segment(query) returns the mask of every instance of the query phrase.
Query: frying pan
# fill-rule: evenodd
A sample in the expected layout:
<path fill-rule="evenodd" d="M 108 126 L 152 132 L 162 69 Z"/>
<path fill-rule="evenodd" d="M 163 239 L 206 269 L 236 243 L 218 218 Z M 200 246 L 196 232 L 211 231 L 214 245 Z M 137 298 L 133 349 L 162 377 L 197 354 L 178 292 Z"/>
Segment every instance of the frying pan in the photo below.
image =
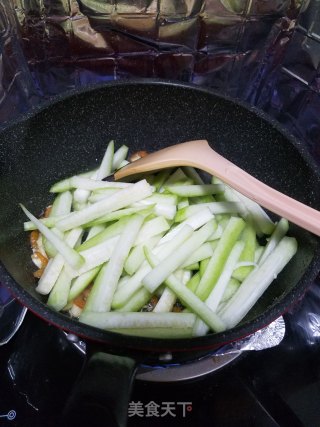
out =
<path fill-rule="evenodd" d="M 0 134 L 0 217 L 1 225 L 0 248 L 0 281 L 10 289 L 18 299 L 32 311 L 50 323 L 99 344 L 79 382 L 66 410 L 68 425 L 72 425 L 69 414 L 76 408 L 80 409 L 83 424 L 87 410 L 109 419 L 109 425 L 125 425 L 126 404 L 135 364 L 132 360 L 155 359 L 159 353 L 170 350 L 177 358 L 179 353 L 186 354 L 191 358 L 231 341 L 239 339 L 267 325 L 303 296 L 306 290 L 318 273 L 320 264 L 320 240 L 312 234 L 292 225 L 289 233 L 298 239 L 299 251 L 239 326 L 225 332 L 187 339 L 172 340 L 132 337 L 100 330 L 80 323 L 64 314 L 54 312 L 46 306 L 44 297 L 36 293 L 27 234 L 23 230 L 24 216 L 17 204 L 22 203 L 34 213 L 39 214 L 51 201 L 48 191 L 51 184 L 62 178 L 94 168 L 102 157 L 108 141 L 113 138 L 119 145 L 126 144 L 132 153 L 139 150 L 154 151 L 169 145 L 190 140 L 207 139 L 215 150 L 265 183 L 314 208 L 320 209 L 320 176 L 316 164 L 302 144 L 261 112 L 207 89 L 176 82 L 143 80 L 135 81 L 129 80 L 91 87 L 59 96 L 9 125 Z"/>

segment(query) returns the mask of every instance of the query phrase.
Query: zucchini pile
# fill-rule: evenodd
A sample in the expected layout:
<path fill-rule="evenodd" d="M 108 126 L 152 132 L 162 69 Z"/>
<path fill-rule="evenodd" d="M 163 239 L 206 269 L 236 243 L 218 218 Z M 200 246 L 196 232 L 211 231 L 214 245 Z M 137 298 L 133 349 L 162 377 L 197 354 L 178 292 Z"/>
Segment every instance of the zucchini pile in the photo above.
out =
<path fill-rule="evenodd" d="M 287 236 L 289 224 L 283 217 L 275 224 L 261 207 L 214 177 L 206 183 L 197 171 L 190 167 L 167 169 L 150 175 L 134 183 L 103 180 L 127 163 L 128 148 L 124 145 L 115 151 L 115 144 L 111 141 L 98 168 L 57 182 L 49 190 L 55 197 L 46 217 L 38 218 L 20 205 L 29 220 L 24 223 L 24 230 L 32 233 L 33 260 L 39 269 L 34 275 L 39 278 L 36 288 L 37 292 L 48 296 L 47 303 L 53 310 L 68 312 L 84 323 L 100 328 L 126 334 L 158 338 L 182 338 L 205 335 L 209 332 L 220 332 L 233 327 L 241 321 L 297 251 L 297 239 Z"/>

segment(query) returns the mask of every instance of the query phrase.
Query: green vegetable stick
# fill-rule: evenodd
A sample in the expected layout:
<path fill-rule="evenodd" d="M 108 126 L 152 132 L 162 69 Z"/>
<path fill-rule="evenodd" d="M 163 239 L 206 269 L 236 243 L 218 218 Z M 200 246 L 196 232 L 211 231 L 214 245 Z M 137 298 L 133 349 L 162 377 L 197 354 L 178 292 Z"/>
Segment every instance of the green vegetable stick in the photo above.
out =
<path fill-rule="evenodd" d="M 263 233 L 268 235 L 271 234 L 274 228 L 274 224 L 267 214 L 260 205 L 240 193 L 232 188 L 228 185 L 223 183 L 219 178 L 213 177 L 212 182 L 223 185 L 224 187 L 224 192 L 222 198 L 225 200 L 234 201 L 238 202 L 241 210 L 241 216 L 247 221 L 253 225 L 259 235 Z"/>
<path fill-rule="evenodd" d="M 68 267 L 68 271 L 72 278 L 78 277 L 82 274 L 87 272 L 92 269 L 109 261 L 120 238 L 120 236 L 115 236 L 96 245 L 88 249 L 81 251 L 80 253 L 84 260 L 83 266 L 77 270 L 73 270 Z"/>
<path fill-rule="evenodd" d="M 188 307 L 209 326 L 212 330 L 216 332 L 220 332 L 225 330 L 225 325 L 218 315 L 208 308 L 205 303 L 200 300 L 195 294 L 176 278 L 174 274 L 172 274 L 166 278 L 165 283 L 187 307 Z M 146 256 L 148 261 L 153 268 L 160 263 L 157 257 L 153 255 L 151 251 L 146 248 Z"/>
<path fill-rule="evenodd" d="M 191 291 L 195 293 L 195 292 L 200 281 L 201 276 L 199 270 L 198 272 L 194 274 L 188 282 L 187 281 L 186 287 L 188 287 Z"/>
<path fill-rule="evenodd" d="M 167 179 L 168 178 L 172 171 L 171 169 L 164 169 L 158 173 L 155 177 L 155 178 L 153 182 L 153 186 L 155 187 L 156 191 L 160 191 L 164 183 Z"/>
<path fill-rule="evenodd" d="M 208 297 L 216 283 L 223 269 L 224 265 L 233 246 L 246 224 L 242 218 L 235 217 L 231 217 L 221 237 L 204 273 L 201 278 L 200 282 L 196 291 L 196 295 L 203 301 Z"/>
<path fill-rule="evenodd" d="M 240 282 L 237 280 L 231 277 L 224 293 L 221 300 L 221 303 L 223 303 L 229 300 L 240 286 Z M 219 307 L 218 308 L 219 310 Z"/>
<path fill-rule="evenodd" d="M 256 243 L 256 234 L 254 229 L 251 225 L 247 225 L 244 229 L 240 237 L 241 241 L 243 241 L 245 245 L 238 262 L 254 262 Z M 242 282 L 245 278 L 252 270 L 254 266 L 242 266 L 237 268 L 233 272 L 232 277 Z"/>
<path fill-rule="evenodd" d="M 20 206 L 28 218 L 36 225 L 39 230 L 52 244 L 58 252 L 62 255 L 64 259 L 72 268 L 76 269 L 80 268 L 84 264 L 84 260 L 79 253 L 78 253 L 72 248 L 63 240 L 43 224 L 34 216 L 20 203 Z"/>
<path fill-rule="evenodd" d="M 153 237 L 163 233 L 169 230 L 170 226 L 168 222 L 165 218 L 161 216 L 156 217 L 146 221 L 141 228 L 134 244 L 135 246 L 140 244 Z"/>
<path fill-rule="evenodd" d="M 83 311 L 79 319 L 81 322 L 103 329 L 128 328 L 189 328 L 193 326 L 195 319 L 195 315 L 192 313 L 159 313 L 133 312 L 129 313 L 119 312 L 105 312 Z"/>
<path fill-rule="evenodd" d="M 108 263 L 103 266 L 98 275 L 95 281 L 86 303 L 84 310 L 87 311 L 97 311 L 99 312 L 110 311 L 114 293 L 122 272 L 125 261 L 141 227 L 144 219 L 141 215 L 135 215 L 130 219 L 120 236 L 117 246 L 117 250 L 113 252 Z"/>
<path fill-rule="evenodd" d="M 126 312 L 135 312 L 141 310 L 143 306 L 147 304 L 151 297 L 151 293 L 146 289 L 143 287 L 137 290 L 128 300 L 123 306 L 116 309 L 115 310 L 115 311 Z"/>
<path fill-rule="evenodd" d="M 107 189 L 106 190 L 97 192 L 98 191 L 93 191 L 89 197 L 88 200 L 89 203 L 95 203 L 110 196 L 111 195 L 119 191 L 119 189 L 111 188 Z"/>
<path fill-rule="evenodd" d="M 169 192 L 178 196 L 185 197 L 194 197 L 210 195 L 218 193 L 223 191 L 223 187 L 218 184 L 203 184 L 201 185 L 166 185 L 164 188 L 169 191 Z"/>
<path fill-rule="evenodd" d="M 237 241 L 234 245 L 227 259 L 223 269 L 213 289 L 208 297 L 205 301 L 205 303 L 212 311 L 216 312 L 223 295 L 231 278 L 232 273 L 237 262 L 246 243 Z M 194 335 L 199 336 L 205 335 L 208 331 L 208 327 L 202 320 L 198 318 L 195 323 L 194 328 Z"/>
<path fill-rule="evenodd" d="M 96 180 L 101 180 L 111 174 L 113 169 L 113 165 L 114 147 L 114 142 L 113 140 L 109 142 L 103 158 L 102 160 L 96 176 Z"/>
<path fill-rule="evenodd" d="M 265 291 L 294 255 L 297 250 L 297 242 L 295 238 L 289 237 L 284 237 L 265 261 L 251 272 L 242 283 L 239 288 L 219 313 L 230 329 L 239 323 L 249 311 Z"/>
<path fill-rule="evenodd" d="M 270 254 L 281 240 L 286 234 L 289 228 L 289 224 L 287 219 L 283 218 L 281 218 L 279 222 L 277 224 L 261 256 L 258 261 L 258 264 L 262 264 L 264 261 Z"/>
<path fill-rule="evenodd" d="M 170 230 L 163 238 L 161 242 L 162 243 L 166 242 L 170 240 L 177 235 L 180 230 L 187 225 L 192 227 L 195 230 L 199 228 L 214 218 L 214 216 L 213 215 L 207 207 L 200 212 L 193 215 L 185 220 L 175 227 Z"/>
<path fill-rule="evenodd" d="M 137 290 L 143 286 L 142 281 L 146 274 L 151 271 L 151 267 L 146 260 L 137 271 L 127 280 L 125 284 L 117 289 L 114 296 L 112 303 L 112 308 L 117 309 L 121 307 L 128 302 L 131 297 Z M 153 250 L 156 255 L 162 260 L 170 254 L 177 250 L 185 241 L 189 237 L 192 235 L 193 231 L 191 227 L 186 224 L 175 236 L 175 238 L 165 243 L 160 245 L 162 238 Z"/>
<path fill-rule="evenodd" d="M 202 260 L 200 263 L 199 274 L 200 272 L 200 277 L 202 277 L 205 271 L 206 270 L 210 260 L 210 258 L 209 258 Z"/>
<path fill-rule="evenodd" d="M 72 281 L 71 286 L 68 297 L 67 298 L 68 302 L 70 302 L 83 292 L 86 288 L 95 278 L 100 270 L 101 266 L 98 266 L 82 274 L 76 278 Z"/>
<path fill-rule="evenodd" d="M 200 175 L 199 174 L 196 169 L 190 166 L 186 166 L 182 167 L 183 172 L 197 184 L 204 184 L 204 182 Z"/>
<path fill-rule="evenodd" d="M 153 310 L 153 312 L 171 312 L 175 303 L 176 303 L 177 299 L 177 298 L 174 292 L 170 289 L 166 287 L 163 291 L 156 305 Z M 188 271 L 183 270 L 179 270 L 174 273 L 175 276 L 180 280 L 182 284 L 186 285 L 186 284 L 189 280 L 192 274 Z"/>
<path fill-rule="evenodd" d="M 53 193 L 58 193 L 67 191 L 72 189 L 71 182 L 71 178 L 73 177 L 68 177 L 53 184 L 49 191 Z M 97 171 L 97 169 L 93 170 L 91 170 L 87 172 L 79 174 L 77 176 L 85 178 L 89 178 L 94 175 Z"/>
<path fill-rule="evenodd" d="M 63 257 L 60 253 L 57 253 L 54 258 L 51 258 L 45 268 L 43 273 L 38 282 L 36 289 L 37 292 L 44 295 L 49 294 L 58 278 L 62 270 L 65 265 L 65 261 Z M 65 234 L 65 241 L 70 247 L 74 247 L 81 236 L 83 232 L 82 229 L 74 229 Z"/>
<path fill-rule="evenodd" d="M 55 227 L 56 222 L 61 219 L 69 215 L 65 215 L 61 216 L 62 215 L 58 216 L 47 216 L 49 217 L 39 219 L 40 222 L 44 225 L 49 228 L 51 228 Z M 27 221 L 25 222 L 24 223 L 24 231 L 30 231 L 38 229 L 38 227 L 31 221 Z"/>
<path fill-rule="evenodd" d="M 53 202 L 50 212 L 49 217 L 54 216 L 65 215 L 70 213 L 72 205 L 72 195 L 70 191 L 65 191 L 67 192 L 60 193 L 56 196 Z M 43 244 L 45 251 L 50 258 L 54 257 L 57 253 L 57 252 L 53 245 L 43 236 Z M 54 228 L 51 231 L 55 232 L 59 237 L 63 238 L 63 233 L 58 230 Z"/>
<path fill-rule="evenodd" d="M 199 203 L 188 206 L 178 210 L 175 216 L 174 221 L 179 222 L 183 221 L 195 213 L 200 212 L 204 207 L 209 208 L 212 213 L 216 215 L 219 214 L 229 213 L 230 214 L 235 214 L 239 212 L 238 204 L 234 202 L 228 202 L 223 202 Z"/>
<path fill-rule="evenodd" d="M 197 270 L 199 270 L 200 265 L 199 262 L 197 262 L 184 266 L 183 267 L 184 269 L 188 271 Z"/>
<path fill-rule="evenodd" d="M 102 231 L 88 239 L 77 248 L 77 251 L 81 251 L 92 248 L 93 247 L 111 238 L 120 234 L 129 220 L 131 218 L 129 217 L 125 217 L 104 229 Z"/>
<path fill-rule="evenodd" d="M 215 194 L 215 198 L 213 195 L 207 194 L 209 195 L 205 195 L 194 197 L 190 197 L 190 203 L 193 204 L 204 204 L 211 203 L 215 202 L 216 198 L 219 194 Z"/>
<path fill-rule="evenodd" d="M 99 217 L 96 219 L 85 224 L 86 228 L 115 221 L 116 221 L 122 218 L 131 216 L 134 214 L 138 213 L 141 215 L 148 215 L 152 213 L 153 211 L 153 206 L 138 206 L 134 207 L 130 207 L 119 209 Z"/>
<path fill-rule="evenodd" d="M 211 244 L 212 243 L 206 242 L 199 247 L 199 248 L 194 250 L 194 251 L 183 264 L 181 267 L 184 268 L 190 267 L 193 263 L 197 263 L 205 259 L 210 258 L 213 254 L 213 250 Z"/>
<path fill-rule="evenodd" d="M 151 195 L 152 189 L 150 185 L 144 180 L 139 181 L 131 187 L 125 188 L 106 199 L 89 206 L 80 211 L 73 212 L 61 220 L 56 223 L 56 227 L 63 231 L 79 226 L 82 226 L 100 217 L 106 213 L 109 213 L 125 207 L 136 201 L 140 200 Z"/>
<path fill-rule="evenodd" d="M 188 179 L 187 175 L 183 172 L 182 168 L 177 168 L 168 178 L 165 182 L 164 185 L 165 188 L 168 185 L 174 185 L 186 182 Z"/>
<path fill-rule="evenodd" d="M 187 338 L 191 338 L 193 334 L 193 328 L 172 328 L 174 327 L 158 328 L 155 327 L 151 328 L 124 328 L 110 329 L 111 332 L 119 333 L 127 335 L 131 335 L 135 336 L 155 338 L 162 339 L 172 339 Z"/>
<path fill-rule="evenodd" d="M 126 158 L 129 150 L 127 146 L 126 145 L 122 145 L 114 154 L 113 158 L 112 169 L 114 171 L 118 169 L 123 161 L 125 161 Z"/>
<path fill-rule="evenodd" d="M 206 224 L 192 234 L 190 238 L 185 241 L 183 245 L 176 250 L 174 254 L 170 254 L 164 259 L 150 272 L 144 277 L 142 283 L 152 294 L 165 280 L 168 276 L 181 267 L 185 260 L 189 258 L 191 254 L 203 244 L 210 236 L 214 231 L 217 226 L 216 220 L 211 220 Z"/>
<path fill-rule="evenodd" d="M 71 285 L 71 279 L 65 268 L 63 268 L 52 290 L 51 291 L 47 302 L 48 306 L 57 311 L 61 310 L 67 305 L 68 299 L 69 290 Z"/>
<path fill-rule="evenodd" d="M 88 241 L 93 237 L 97 235 L 106 229 L 104 225 L 98 225 L 90 228 L 86 237 L 86 241 Z"/>
<path fill-rule="evenodd" d="M 178 197 L 174 195 L 170 194 L 158 193 L 153 193 L 152 195 L 140 201 L 133 204 L 133 206 L 142 204 L 149 205 L 153 205 L 159 203 L 161 204 L 176 205 L 178 201 Z"/>
<path fill-rule="evenodd" d="M 181 198 L 180 196 L 179 201 L 177 205 L 177 210 L 178 210 L 182 209 L 181 210 L 186 207 L 190 205 L 189 198 Z M 176 220 L 175 222 L 177 222 Z"/>
<path fill-rule="evenodd" d="M 70 178 L 71 184 L 73 188 L 77 188 L 85 190 L 93 191 L 100 190 L 105 190 L 107 195 L 107 190 L 120 190 L 120 189 L 132 187 L 135 184 L 122 182 L 103 181 L 99 181 L 95 179 L 85 178 L 79 176 L 75 176 Z M 99 193 L 103 195 L 103 192 Z"/>
<path fill-rule="evenodd" d="M 257 247 L 256 245 L 255 252 L 254 262 L 257 263 L 258 263 L 258 262 L 262 255 L 265 249 L 265 247 L 263 246 L 258 245 Z"/>
<path fill-rule="evenodd" d="M 158 243 L 162 236 L 162 234 L 158 234 L 160 235 L 153 236 L 150 238 L 144 241 L 144 242 L 134 246 L 131 251 L 125 262 L 124 269 L 125 270 L 127 274 L 132 275 L 137 271 L 145 260 L 144 251 L 144 247 L 145 245 L 151 249 Z"/>

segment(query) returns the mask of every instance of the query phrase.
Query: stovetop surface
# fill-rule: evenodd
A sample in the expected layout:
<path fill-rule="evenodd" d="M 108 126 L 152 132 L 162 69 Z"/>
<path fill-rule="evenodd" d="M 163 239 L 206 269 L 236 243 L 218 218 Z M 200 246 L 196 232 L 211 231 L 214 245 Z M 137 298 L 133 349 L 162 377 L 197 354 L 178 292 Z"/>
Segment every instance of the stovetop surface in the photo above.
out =
<path fill-rule="evenodd" d="M 317 281 L 312 286 L 302 301 L 297 304 L 291 312 L 284 315 L 286 327 L 286 336 L 279 345 L 267 350 L 245 352 L 228 365 L 213 373 L 197 379 L 172 383 L 160 383 L 135 380 L 128 410 L 128 427 L 160 426 L 221 427 L 241 427 L 245 426 L 270 427 L 284 426 L 297 427 L 307 426 L 314 427 L 320 423 L 320 319 L 320 287 Z M 0 376 L 1 380 L 0 395 L 0 426 L 23 427 L 58 427 L 62 409 L 85 360 L 85 356 L 67 339 L 65 334 L 28 312 L 20 329 L 10 342 L 0 348 Z"/>

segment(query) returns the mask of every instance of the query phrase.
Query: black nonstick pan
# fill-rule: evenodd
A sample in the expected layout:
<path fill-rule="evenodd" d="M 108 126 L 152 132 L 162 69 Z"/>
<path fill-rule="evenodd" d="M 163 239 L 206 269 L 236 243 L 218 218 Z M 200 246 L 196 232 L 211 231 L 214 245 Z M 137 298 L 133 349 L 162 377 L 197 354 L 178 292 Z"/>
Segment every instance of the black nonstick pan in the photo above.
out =
<path fill-rule="evenodd" d="M 128 392 L 130 388 L 130 374 L 134 369 L 132 358 L 139 360 L 147 359 L 165 351 L 171 351 L 177 359 L 179 354 L 188 354 L 190 358 L 213 349 L 224 343 L 239 339 L 267 325 L 300 299 L 319 271 L 319 238 L 293 225 L 289 233 L 298 239 L 299 251 L 239 326 L 225 332 L 196 338 L 171 340 L 132 337 L 104 331 L 82 324 L 66 315 L 52 311 L 46 306 L 44 298 L 36 292 L 27 234 L 23 230 L 24 215 L 17 204 L 22 203 L 34 213 L 39 214 L 51 201 L 48 190 L 52 184 L 61 178 L 92 169 L 102 156 L 108 141 L 114 139 L 118 145 L 127 144 L 132 152 L 140 150 L 154 151 L 169 145 L 190 140 L 207 139 L 214 149 L 265 183 L 314 208 L 320 209 L 320 175 L 317 166 L 302 144 L 261 113 L 209 90 L 186 84 L 165 81 L 133 81 L 129 80 L 97 86 L 63 95 L 33 111 L 19 120 L 8 125 L 0 134 L 0 221 L 1 225 L 0 246 L 0 279 L 25 306 L 48 322 L 98 344 L 99 354 L 95 353 L 89 367 L 76 387 L 78 395 L 70 401 L 69 410 L 77 406 L 84 423 L 86 409 L 110 420 L 105 425 L 124 425 Z M 108 407 L 114 410 L 114 419 L 109 412 Z M 78 403 L 83 397 L 86 404 Z M 88 371 L 95 375 L 93 380 Z"/>

